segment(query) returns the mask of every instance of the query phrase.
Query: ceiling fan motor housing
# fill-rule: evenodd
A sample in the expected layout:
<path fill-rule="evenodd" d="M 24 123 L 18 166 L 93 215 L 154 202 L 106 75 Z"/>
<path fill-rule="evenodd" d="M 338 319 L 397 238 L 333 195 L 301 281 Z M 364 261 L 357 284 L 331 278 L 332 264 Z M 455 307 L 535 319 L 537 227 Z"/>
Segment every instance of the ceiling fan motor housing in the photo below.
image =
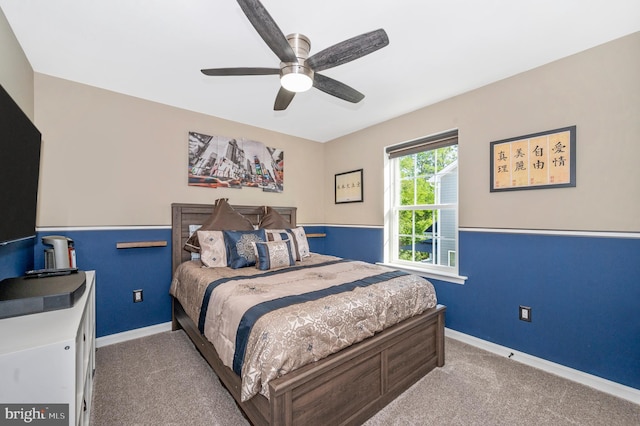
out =
<path fill-rule="evenodd" d="M 313 84 L 314 74 L 313 70 L 306 65 L 305 62 L 309 55 L 310 49 L 310 40 L 302 34 L 295 33 L 287 36 L 286 38 L 293 50 L 298 60 L 297 62 L 281 62 L 280 67 L 280 72 L 281 82 L 284 88 L 290 91 L 297 92 L 305 91 L 311 88 Z"/>

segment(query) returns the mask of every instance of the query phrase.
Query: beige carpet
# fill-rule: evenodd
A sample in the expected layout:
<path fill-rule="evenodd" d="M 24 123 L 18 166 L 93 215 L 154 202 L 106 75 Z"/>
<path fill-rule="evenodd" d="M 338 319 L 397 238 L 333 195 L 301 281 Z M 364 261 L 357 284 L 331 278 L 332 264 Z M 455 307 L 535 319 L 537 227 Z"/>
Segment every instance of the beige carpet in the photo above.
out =
<path fill-rule="evenodd" d="M 433 371 L 367 422 L 366 426 L 399 425 L 640 425 L 640 406 L 448 338 L 446 344 L 446 366 Z M 182 331 L 162 333 L 100 348 L 96 352 L 96 372 L 91 422 L 93 426 L 114 425 L 212 425 L 231 426 L 248 424 L 230 396 Z"/>

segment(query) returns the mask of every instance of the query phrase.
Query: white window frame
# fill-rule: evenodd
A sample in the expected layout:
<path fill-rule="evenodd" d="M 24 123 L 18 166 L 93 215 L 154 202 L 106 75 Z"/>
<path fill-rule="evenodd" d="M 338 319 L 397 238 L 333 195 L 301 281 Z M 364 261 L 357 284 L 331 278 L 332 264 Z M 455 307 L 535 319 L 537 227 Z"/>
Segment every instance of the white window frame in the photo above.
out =
<path fill-rule="evenodd" d="M 460 254 L 459 245 L 459 225 L 458 220 L 459 202 L 459 184 L 457 183 L 456 190 L 458 199 L 455 205 L 448 204 L 444 205 L 412 206 L 408 208 L 398 209 L 396 197 L 399 193 L 396 188 L 400 178 L 396 160 L 389 157 L 390 152 L 401 152 L 401 155 L 408 155 L 415 152 L 430 150 L 442 146 L 451 146 L 454 137 L 457 145 L 458 133 L 456 129 L 445 132 L 428 136 L 385 148 L 384 153 L 384 257 L 382 264 L 431 278 L 459 284 L 464 284 L 467 277 L 459 275 Z M 407 261 L 398 259 L 398 245 L 399 239 L 396 219 L 399 211 L 408 209 L 428 210 L 455 209 L 455 243 L 456 261 L 454 266 L 438 265 L 433 264 Z"/>

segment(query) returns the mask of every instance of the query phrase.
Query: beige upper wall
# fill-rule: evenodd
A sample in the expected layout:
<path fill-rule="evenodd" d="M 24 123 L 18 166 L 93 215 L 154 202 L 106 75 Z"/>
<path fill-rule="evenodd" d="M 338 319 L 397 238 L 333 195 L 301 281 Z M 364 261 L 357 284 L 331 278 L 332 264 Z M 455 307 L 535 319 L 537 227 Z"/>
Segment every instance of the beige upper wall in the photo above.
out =
<path fill-rule="evenodd" d="M 297 206 L 299 223 L 321 223 L 324 219 L 322 205 L 323 180 L 316 178 L 324 173 L 323 148 L 322 144 L 192 112 L 36 73 L 35 77 L 36 111 L 36 124 L 43 134 L 42 157 L 37 225 L 41 227 L 54 226 L 170 225 L 170 203 L 177 202 L 210 203 L 223 196 L 233 204 Z M 284 193 L 268 193 L 256 188 L 232 189 L 191 187 L 187 185 L 189 130 L 214 135 L 252 139 L 284 150 L 285 166 Z"/>
<path fill-rule="evenodd" d="M 455 128 L 459 129 L 459 159 L 460 227 L 609 231 L 640 231 L 640 89 L 640 32 L 518 75 L 330 142 L 326 144 L 325 201 L 327 223 L 342 224 L 383 225 L 383 151 L 386 146 Z M 491 193 L 489 189 L 490 169 L 489 142 L 572 125 L 577 125 L 577 186 L 573 188 L 540 189 Z M 360 168 L 364 168 L 364 203 L 334 205 L 333 174 Z"/>
<path fill-rule="evenodd" d="M 34 90 L 33 81 L 34 75 L 33 70 L 26 57 L 5 17 L 4 13 L 0 9 L 0 83 L 29 118 L 34 121 Z"/>
<path fill-rule="evenodd" d="M 43 75 L 36 74 L 33 86 L 28 82 L 34 75 L 3 16 L 0 12 L 0 81 L 43 131 L 43 158 L 38 226 L 165 225 L 170 223 L 169 206 L 170 202 L 210 202 L 219 197 L 227 197 L 235 204 L 298 205 L 300 222 L 382 226 L 383 220 L 383 151 L 385 146 L 454 128 L 460 130 L 460 226 L 467 227 L 631 231 L 640 231 L 640 168 L 635 164 L 640 155 L 640 55 L 640 32 L 364 130 L 325 144 L 321 144 L 198 114 Z M 255 139 L 285 150 L 286 168 L 284 194 L 274 194 L 246 189 L 241 190 L 197 188 L 186 186 L 187 131 Z M 489 193 L 489 143 L 491 141 L 577 124 L 577 187 Z M 335 205 L 333 189 L 334 174 L 364 168 L 364 203 Z M 35 88 L 35 109 L 28 111 Z"/>

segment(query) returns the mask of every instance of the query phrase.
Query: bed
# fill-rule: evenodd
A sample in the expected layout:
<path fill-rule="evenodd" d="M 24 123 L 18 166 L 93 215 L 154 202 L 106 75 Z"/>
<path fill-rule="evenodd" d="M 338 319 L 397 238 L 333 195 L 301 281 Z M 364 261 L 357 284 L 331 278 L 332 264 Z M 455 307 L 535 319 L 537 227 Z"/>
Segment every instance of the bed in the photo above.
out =
<path fill-rule="evenodd" d="M 243 396 L 243 382 L 239 375 L 223 363 L 221 356 L 201 331 L 203 326 L 195 321 L 188 305 L 183 306 L 179 299 L 172 296 L 172 329 L 183 329 L 233 397 L 249 421 L 255 425 L 361 424 L 434 368 L 444 366 L 444 306 L 438 305 L 402 321 L 361 341 L 317 361 L 298 368 L 268 382 L 268 398 L 260 393 L 248 399 Z M 191 259 L 191 254 L 183 249 L 190 234 L 190 226 L 202 224 L 210 217 L 214 205 L 204 204 L 172 204 L 172 269 L 175 274 L 179 266 Z M 234 210 L 250 220 L 254 224 L 258 224 L 265 210 L 260 206 L 233 206 Z M 296 207 L 272 207 L 290 223 L 296 226 Z"/>

